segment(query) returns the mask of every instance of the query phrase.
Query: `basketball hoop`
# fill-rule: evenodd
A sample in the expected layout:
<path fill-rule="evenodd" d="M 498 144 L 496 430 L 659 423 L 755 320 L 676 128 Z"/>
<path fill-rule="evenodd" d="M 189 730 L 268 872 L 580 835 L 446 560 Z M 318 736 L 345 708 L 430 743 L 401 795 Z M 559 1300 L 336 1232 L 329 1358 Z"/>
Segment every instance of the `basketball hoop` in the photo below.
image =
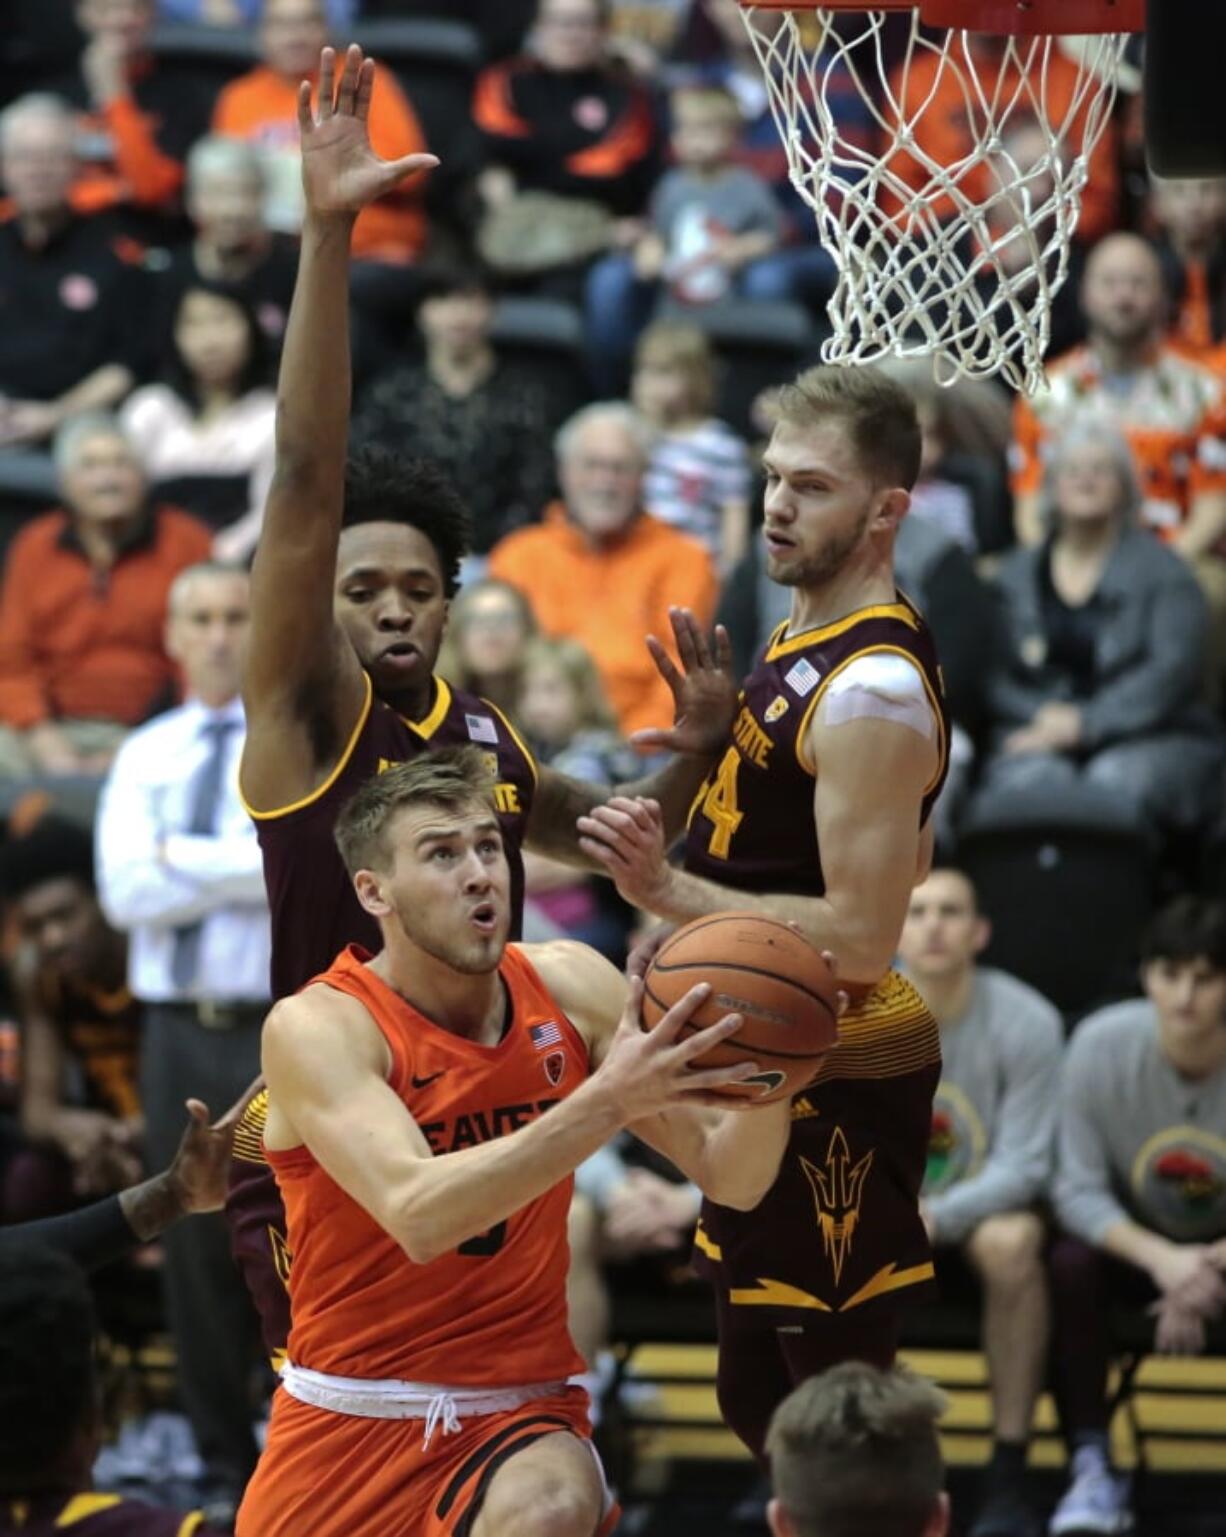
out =
<path fill-rule="evenodd" d="M 997 375 L 1030 394 L 1043 384 L 1052 300 L 1068 277 L 1070 251 L 1093 153 L 1113 112 L 1127 35 L 1144 29 L 1146 0 L 880 0 L 871 8 L 841 0 L 807 4 L 799 0 L 738 0 L 765 78 L 793 185 L 815 214 L 820 240 L 837 263 L 838 286 L 827 308 L 834 332 L 821 349 L 826 362 L 844 364 L 929 355 L 938 383 Z M 925 117 L 939 97 L 942 106 L 959 101 L 958 117 L 970 143 L 943 162 L 930 149 Z M 842 133 L 835 103 L 850 83 L 871 115 L 880 142 L 870 151 Z M 903 35 L 897 64 L 887 63 L 885 34 L 897 26 Z"/>

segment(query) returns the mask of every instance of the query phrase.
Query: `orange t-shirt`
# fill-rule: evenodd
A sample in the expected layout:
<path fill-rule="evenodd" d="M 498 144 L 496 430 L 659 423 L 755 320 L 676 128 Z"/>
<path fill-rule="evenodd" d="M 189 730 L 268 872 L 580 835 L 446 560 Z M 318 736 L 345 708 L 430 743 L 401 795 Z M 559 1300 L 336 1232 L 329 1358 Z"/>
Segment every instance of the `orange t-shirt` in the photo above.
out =
<path fill-rule="evenodd" d="M 491 553 L 487 573 L 520 589 L 528 597 L 540 628 L 548 635 L 574 638 L 584 645 L 594 661 L 623 735 L 642 728 L 668 726 L 673 720 L 673 700 L 646 647 L 645 636 L 650 632 L 671 648 L 670 605 L 688 606 L 704 627 L 713 617 L 718 591 L 717 576 L 705 546 L 647 514 L 640 514 L 623 539 L 604 549 L 592 548 L 558 503 L 547 510 L 545 522 L 516 531 L 497 543 Z"/>
<path fill-rule="evenodd" d="M 1010 449 L 1013 491 L 1018 496 L 1036 493 L 1042 485 L 1050 444 L 1062 426 L 1085 414 L 1110 422 L 1122 432 L 1131 447 L 1142 493 L 1141 521 L 1164 538 L 1170 538 L 1183 523 L 1195 498 L 1202 493 L 1226 491 L 1226 386 L 1208 367 L 1185 358 L 1166 345 L 1157 349 L 1151 363 L 1136 376 L 1127 395 L 1116 394 L 1106 379 L 1092 346 L 1077 347 L 1048 366 L 1048 386 L 1031 399 L 1018 395 L 1014 410 L 1014 442 Z"/>
<path fill-rule="evenodd" d="M 216 134 L 245 139 L 267 152 L 273 201 L 278 201 L 278 183 L 286 182 L 282 198 L 287 204 L 299 197 L 297 97 L 299 82 L 288 80 L 262 65 L 227 85 L 217 99 L 212 126 Z M 364 210 L 355 222 L 352 249 L 356 257 L 396 263 L 414 260 L 425 243 L 426 224 L 422 201 L 422 178 L 417 178 Z M 371 101 L 368 126 L 372 148 L 382 158 L 390 160 L 426 149 L 423 133 L 408 100 L 388 70 L 379 69 Z"/>
<path fill-rule="evenodd" d="M 568 1264 L 567 1219 L 574 1179 L 568 1172 L 544 1195 L 527 1203 L 504 1222 L 428 1264 L 414 1264 L 391 1236 L 325 1172 L 305 1146 L 266 1154 L 283 1193 L 291 1254 L 289 1360 L 308 1369 L 351 1378 L 492 1387 L 559 1381 L 584 1369 L 568 1330 L 566 1291 Z M 512 946 L 498 968 L 508 993 L 510 1022 L 501 1043 L 488 1047 L 454 1035 L 417 1012 L 369 969 L 367 952 L 351 945 L 317 981 L 360 1000 L 387 1041 L 393 1059 L 388 1084 L 407 1107 L 438 1156 L 514 1132 L 572 1093 L 590 1072 L 587 1047 L 527 959 Z"/>
<path fill-rule="evenodd" d="M 980 162 L 961 167 L 985 127 L 982 107 L 976 102 L 974 133 L 968 120 L 967 65 L 960 51 L 956 49 L 948 59 L 930 51 L 917 52 L 906 71 L 901 63 L 890 76 L 890 97 L 911 124 L 916 147 L 940 166 L 951 171 L 963 195 L 978 203 L 985 204 L 993 190 L 990 167 Z M 1076 235 L 1090 243 L 1117 226 L 1119 209 L 1118 132 L 1108 124 L 1089 160 L 1089 179 L 1082 192 L 1082 210 Z M 1075 103 L 1080 67 L 1053 46 L 1043 99 L 1048 121 L 1057 132 Z M 1024 121 L 1031 100 L 1013 71 L 1004 78 L 1001 61 L 980 60 L 975 67 L 984 99 L 991 103 L 998 90 L 1001 103 L 1017 100 L 1009 119 L 1010 125 Z M 931 173 L 907 151 L 883 144 L 884 166 L 918 193 L 931 185 Z M 1065 160 L 1079 152 L 1086 110 L 1083 105 L 1068 127 Z M 944 219 L 954 210 L 951 200 L 939 196 L 928 203 L 923 217 Z M 899 198 L 883 187 L 880 195 L 882 207 L 894 215 L 901 211 Z M 886 118 L 891 131 L 898 123 L 892 108 Z"/>
<path fill-rule="evenodd" d="M 181 570 L 211 557 L 212 533 L 206 525 L 178 509 L 158 506 L 105 574 L 94 569 L 79 546 L 66 513 L 58 510 L 32 519 L 14 539 L 8 551 L 0 600 L 0 722 L 21 731 L 56 718 L 106 719 L 134 727 L 178 694 L 178 672 L 163 648 L 168 591 Z"/>

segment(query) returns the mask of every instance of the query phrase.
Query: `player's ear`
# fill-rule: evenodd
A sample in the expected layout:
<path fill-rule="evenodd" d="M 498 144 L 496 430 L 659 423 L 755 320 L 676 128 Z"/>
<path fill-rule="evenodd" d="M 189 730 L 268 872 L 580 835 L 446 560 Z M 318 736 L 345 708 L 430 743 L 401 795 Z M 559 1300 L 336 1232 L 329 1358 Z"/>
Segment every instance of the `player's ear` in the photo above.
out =
<path fill-rule="evenodd" d="M 876 529 L 896 531 L 909 510 L 911 499 L 910 493 L 902 487 L 892 487 L 880 493 L 872 524 Z"/>
<path fill-rule="evenodd" d="M 384 877 L 372 870 L 362 869 L 354 875 L 354 888 L 360 904 L 364 910 L 376 918 L 385 917 L 391 913 L 392 905 L 385 897 L 382 890 Z"/>
<path fill-rule="evenodd" d="M 976 920 L 975 937 L 975 954 L 979 955 L 986 949 L 992 939 L 992 924 L 987 917 L 981 916 Z"/>

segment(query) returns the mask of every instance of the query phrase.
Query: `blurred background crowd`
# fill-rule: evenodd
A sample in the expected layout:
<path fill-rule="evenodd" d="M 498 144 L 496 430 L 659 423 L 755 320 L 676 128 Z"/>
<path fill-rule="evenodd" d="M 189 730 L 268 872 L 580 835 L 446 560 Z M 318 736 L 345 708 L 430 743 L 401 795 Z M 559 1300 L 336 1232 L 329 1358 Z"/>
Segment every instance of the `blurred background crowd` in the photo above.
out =
<path fill-rule="evenodd" d="M 370 135 L 388 158 L 428 146 L 441 166 L 361 215 L 354 237 L 352 442 L 407 450 L 442 465 L 470 510 L 474 535 L 439 672 L 504 709 L 542 762 L 615 786 L 642 770 L 629 733 L 670 719 L 671 701 L 642 642 L 678 603 L 727 626 L 740 672 L 789 609 L 761 567 L 759 454 L 772 426 L 772 390 L 818 354 L 836 271 L 795 191 L 735 0 L 87 0 L 60 6 L 11 0 L 0 50 L 0 790 L 5 1007 L 0 1013 L 0 1221 L 31 1219 L 126 1184 L 174 1152 L 182 1105 L 151 1044 L 188 1008 L 216 1046 L 192 1065 L 194 1090 L 220 1111 L 255 1073 L 267 978 L 267 917 L 255 838 L 232 784 L 244 726 L 237 695 L 250 563 L 273 465 L 276 363 L 293 287 L 301 206 L 294 98 L 327 40 L 359 39 L 378 61 Z M 933 626 L 956 728 L 951 778 L 938 813 L 941 861 L 965 871 L 914 922 L 964 926 L 953 939 L 908 940 L 942 1023 L 967 1017 L 980 956 L 1032 990 L 990 1007 L 1037 1012 L 1029 1064 L 992 1045 L 1029 1084 L 1020 1110 L 980 1060 L 934 1122 L 931 1224 L 938 1242 L 961 1248 L 991 1219 L 1029 1211 L 1050 1180 L 1062 1038 L 1087 1012 L 1136 994 L 1143 930 L 1153 916 L 1138 1044 L 1188 1022 L 1153 978 L 1197 966 L 1226 987 L 1223 688 L 1226 670 L 1226 182 L 1160 182 L 1146 175 L 1136 94 L 1124 90 L 1093 162 L 1069 282 L 1055 305 L 1049 386 L 1029 401 L 988 383 L 936 388 L 927 365 L 894 365 L 915 392 L 924 428 L 924 469 L 897 547 L 899 579 Z M 240 1291 L 218 1308 L 225 1234 L 201 1219 L 168 1236 L 162 1257 L 186 1407 L 206 1473 L 183 1446 L 157 1454 L 204 1475 L 249 1463 L 246 1364 L 227 1341 L 250 1337 Z M 1216 1057 L 1198 1110 L 1154 1110 L 1202 1126 L 1196 1220 L 1128 1185 L 1127 1146 L 1087 1148 L 1078 1127 L 1099 1122 L 1084 1071 L 1062 1101 L 1068 1157 L 1099 1181 L 1106 1208 L 1066 1182 L 1068 1244 L 1092 1249 L 1123 1212 L 1175 1246 L 1226 1237 L 1226 1062 Z M 695 1192 L 613 1150 L 581 1178 L 572 1238 L 589 1265 L 576 1326 L 593 1364 L 609 1340 L 603 1270 L 612 1257 L 682 1254 L 696 1212 Z M 621 959 L 636 920 L 607 884 L 530 855 L 528 937 L 570 933 Z M 1044 1241 L 1037 1218 L 967 1251 L 1008 1312 Z M 1049 1321 L 1029 1292 L 1029 1353 L 1007 1341 L 1009 1437 L 1025 1433 Z M 1029 1119 L 1028 1176 L 962 1203 L 939 1192 L 982 1171 Z M 919 126 L 934 157 L 962 154 L 958 105 L 936 93 Z M 828 91 L 847 138 L 874 147 L 874 116 L 851 79 Z M 1062 1285 L 1084 1324 L 1085 1255 L 1065 1253 Z M 1205 1271 L 1206 1320 L 1226 1304 L 1226 1288 Z M 1219 1027 L 1226 991 L 1201 1006 Z M 122 1337 L 126 1285 L 110 1325 Z"/>

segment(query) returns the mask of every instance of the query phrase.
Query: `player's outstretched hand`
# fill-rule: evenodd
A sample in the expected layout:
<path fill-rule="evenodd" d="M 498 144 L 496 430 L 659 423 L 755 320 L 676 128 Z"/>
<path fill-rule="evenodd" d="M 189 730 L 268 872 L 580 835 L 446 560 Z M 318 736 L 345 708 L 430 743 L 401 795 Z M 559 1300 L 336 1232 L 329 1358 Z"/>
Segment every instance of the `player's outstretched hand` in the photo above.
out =
<path fill-rule="evenodd" d="M 662 810 L 655 800 L 637 797 L 615 796 L 576 821 L 580 850 L 605 869 L 625 901 L 650 913 L 659 912 L 670 882 L 671 869 L 665 856 Z"/>
<path fill-rule="evenodd" d="M 167 1179 L 183 1214 L 214 1211 L 221 1208 L 225 1201 L 230 1161 L 235 1130 L 250 1100 L 263 1086 L 263 1079 L 259 1077 L 218 1120 L 210 1124 L 208 1107 L 200 1100 L 190 1099 L 185 1103 L 190 1118 L 174 1158 L 167 1172 Z"/>
<path fill-rule="evenodd" d="M 681 1038 L 681 1029 L 711 993 L 708 983 L 691 988 L 649 1032 L 643 1028 L 641 1011 L 643 980 L 631 977 L 626 1005 L 604 1060 L 595 1076 L 614 1100 L 624 1126 L 679 1105 L 716 1105 L 727 1109 L 729 1100 L 717 1097 L 712 1090 L 746 1080 L 759 1070 L 755 1064 L 743 1062 L 730 1066 L 703 1068 L 693 1065 L 702 1054 L 736 1032 L 742 1022 L 740 1014 L 725 1015 L 715 1024 Z"/>
<path fill-rule="evenodd" d="M 312 112 L 310 83 L 305 81 L 299 86 L 298 113 L 302 153 L 302 176 L 308 212 L 326 215 L 354 215 L 407 178 L 438 165 L 437 156 L 416 153 L 387 162 L 375 153 L 369 140 L 368 119 L 375 67 L 355 43 L 347 49 L 340 78 L 336 81 L 336 51 L 327 47 L 321 53 L 317 112 Z"/>
<path fill-rule="evenodd" d="M 669 610 L 674 640 L 682 666 L 679 670 L 658 638 L 649 634 L 645 641 L 659 672 L 669 687 L 674 699 L 674 722 L 671 728 L 650 728 L 633 733 L 630 740 L 640 748 L 706 756 L 713 754 L 724 741 L 732 725 L 737 699 L 737 685 L 733 674 L 731 644 L 725 627 L 716 625 L 710 645 L 691 609 L 674 607 Z"/>

